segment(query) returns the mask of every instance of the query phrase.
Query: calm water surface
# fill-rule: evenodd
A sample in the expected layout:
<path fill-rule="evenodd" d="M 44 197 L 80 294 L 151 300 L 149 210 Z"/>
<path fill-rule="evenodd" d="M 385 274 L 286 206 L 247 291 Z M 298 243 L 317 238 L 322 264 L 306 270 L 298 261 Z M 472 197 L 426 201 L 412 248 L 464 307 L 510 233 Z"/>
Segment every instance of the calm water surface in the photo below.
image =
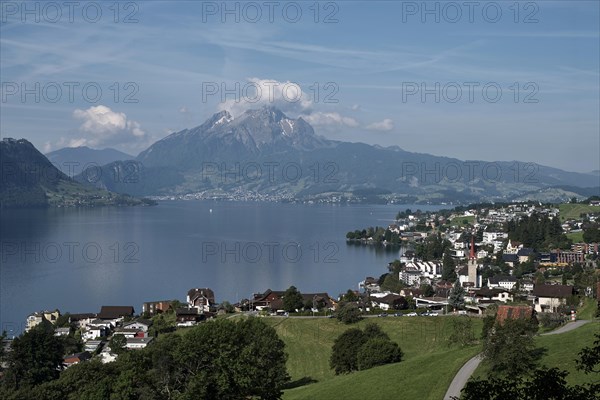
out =
<path fill-rule="evenodd" d="M 185 300 L 186 291 L 193 287 L 209 287 L 214 290 L 218 301 L 228 300 L 232 303 L 267 289 L 282 290 L 293 284 L 304 292 L 325 291 L 334 296 L 357 285 L 365 276 L 378 276 L 386 271 L 386 263 L 397 257 L 397 252 L 371 247 L 347 245 L 344 238 L 347 231 L 369 226 L 389 224 L 398 210 L 408 208 L 426 210 L 438 207 L 418 205 L 387 206 L 375 205 L 304 205 L 269 203 L 191 201 L 162 202 L 155 207 L 80 209 L 3 210 L 0 219 L 1 260 L 0 273 L 0 328 L 16 334 L 22 330 L 26 316 L 37 310 L 58 308 L 63 312 L 98 312 L 101 305 L 133 305 L 138 313 L 144 301 L 171 299 Z"/>

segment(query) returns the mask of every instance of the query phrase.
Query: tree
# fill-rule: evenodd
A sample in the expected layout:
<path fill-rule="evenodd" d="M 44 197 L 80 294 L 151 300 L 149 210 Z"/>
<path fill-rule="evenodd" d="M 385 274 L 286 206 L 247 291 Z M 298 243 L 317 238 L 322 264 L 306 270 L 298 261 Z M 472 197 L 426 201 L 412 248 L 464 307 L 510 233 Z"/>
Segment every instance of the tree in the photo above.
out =
<path fill-rule="evenodd" d="M 464 304 L 464 297 L 465 291 L 461 284 L 459 280 L 456 280 L 454 285 L 450 292 L 448 302 L 449 306 L 456 310 L 462 308 Z"/>
<path fill-rule="evenodd" d="M 283 299 L 283 309 L 288 312 L 294 312 L 303 308 L 304 304 L 303 296 L 300 293 L 295 286 L 291 286 L 284 292 Z"/>
<path fill-rule="evenodd" d="M 347 330 L 335 339 L 332 349 L 332 353 L 330 359 L 330 365 L 336 374 L 348 373 L 353 371 L 358 370 L 358 353 L 362 345 L 367 342 L 368 338 L 363 332 L 363 331 L 357 328 L 353 328 Z"/>
<path fill-rule="evenodd" d="M 346 324 L 350 324 L 358 322 L 362 319 L 360 310 L 356 304 L 352 303 L 342 303 L 339 307 L 337 314 L 337 319 L 342 322 Z"/>
<path fill-rule="evenodd" d="M 234 313 L 235 311 L 234 306 L 228 301 L 223 301 L 221 305 L 227 314 L 228 313 Z"/>
<path fill-rule="evenodd" d="M 17 390 L 22 386 L 28 387 L 37 385 L 57 378 L 62 364 L 64 353 L 64 344 L 61 338 L 54 336 L 54 329 L 51 323 L 45 320 L 34 328 L 13 340 L 9 357 L 6 381 L 11 382 Z"/>
<path fill-rule="evenodd" d="M 490 400 L 519 399 L 538 400 L 557 399 L 565 400 L 594 399 L 599 399 L 600 388 L 599 384 L 576 385 L 568 386 L 565 379 L 568 373 L 557 368 L 539 368 L 532 372 L 533 378 L 528 381 L 523 379 L 519 376 L 514 376 L 502 378 L 494 377 L 487 379 L 470 379 L 462 390 L 460 400 L 479 400 L 483 399 Z"/>
<path fill-rule="evenodd" d="M 110 348 L 112 353 L 117 354 L 122 354 L 125 350 L 127 341 L 124 335 L 120 334 L 114 334 L 111 340 L 110 341 Z"/>
<path fill-rule="evenodd" d="M 582 370 L 587 374 L 590 373 L 600 373 L 600 333 L 596 333 L 595 338 L 594 345 L 590 347 L 586 347 L 582 349 L 579 353 L 579 357 L 576 361 L 577 369 Z"/>
<path fill-rule="evenodd" d="M 349 329 L 340 335 L 334 342 L 330 362 L 330 366 L 334 369 L 336 374 L 347 373 L 358 370 L 364 370 L 379 365 L 397 362 L 401 361 L 403 354 L 398 345 L 390 340 L 389 336 L 375 323 L 368 323 L 363 331 L 357 328 Z"/>
<path fill-rule="evenodd" d="M 366 336 L 370 339 L 377 338 L 388 340 L 390 340 L 389 336 L 384 332 L 378 324 L 371 322 L 370 322 L 365 325 L 364 332 Z"/>
<path fill-rule="evenodd" d="M 355 302 L 359 300 L 359 298 L 357 294 L 353 291 L 350 289 L 348 289 L 346 293 L 342 296 L 341 300 L 343 301 L 350 302 Z"/>
<path fill-rule="evenodd" d="M 534 353 L 535 346 L 533 338 L 535 330 L 531 322 L 521 319 L 507 319 L 501 324 L 497 322 L 492 330 L 489 331 L 487 338 L 484 339 L 483 352 L 483 358 L 490 365 L 490 369 L 496 373 L 503 374 L 507 376 L 515 376 L 524 375 L 532 371 L 536 361 Z"/>
<path fill-rule="evenodd" d="M 442 275 L 441 279 L 450 282 L 455 281 L 457 278 L 455 270 L 456 265 L 454 260 L 451 256 L 449 251 L 445 251 L 442 262 Z"/>
<path fill-rule="evenodd" d="M 423 296 L 426 297 L 431 297 L 435 295 L 435 292 L 433 287 L 429 284 L 424 284 L 420 286 L 420 290 L 424 291 L 423 292 Z"/>
<path fill-rule="evenodd" d="M 363 344 L 357 354 L 357 365 L 359 370 L 363 370 L 371 368 L 375 366 L 399 362 L 401 361 L 403 354 L 397 343 L 393 342 L 388 339 L 380 337 L 370 338 L 364 345 Z"/>

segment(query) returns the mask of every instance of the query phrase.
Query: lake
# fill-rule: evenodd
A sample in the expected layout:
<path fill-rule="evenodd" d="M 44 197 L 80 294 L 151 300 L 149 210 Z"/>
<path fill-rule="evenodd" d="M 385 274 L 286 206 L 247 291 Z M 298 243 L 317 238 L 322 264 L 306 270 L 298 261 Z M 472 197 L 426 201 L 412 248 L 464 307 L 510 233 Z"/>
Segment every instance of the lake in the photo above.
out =
<path fill-rule="evenodd" d="M 377 225 L 387 226 L 399 210 L 410 209 L 433 210 L 441 207 L 417 205 L 309 205 L 251 202 L 165 201 L 154 207 L 137 207 L 82 209 L 3 210 L 0 219 L 0 329 L 16 334 L 22 331 L 27 315 L 35 311 L 58 308 L 62 313 L 99 312 L 101 305 L 132 305 L 139 314 L 143 302 L 170 299 L 185 300 L 186 292 L 193 287 L 211 287 L 219 302 L 227 300 L 233 303 L 267 289 L 283 290 L 294 284 L 302 292 L 328 292 L 333 298 L 350 288 L 357 289 L 357 284 L 367 276 L 378 276 L 386 272 L 387 263 L 397 257 L 399 252 L 370 246 L 347 245 L 345 239 L 346 231 Z"/>

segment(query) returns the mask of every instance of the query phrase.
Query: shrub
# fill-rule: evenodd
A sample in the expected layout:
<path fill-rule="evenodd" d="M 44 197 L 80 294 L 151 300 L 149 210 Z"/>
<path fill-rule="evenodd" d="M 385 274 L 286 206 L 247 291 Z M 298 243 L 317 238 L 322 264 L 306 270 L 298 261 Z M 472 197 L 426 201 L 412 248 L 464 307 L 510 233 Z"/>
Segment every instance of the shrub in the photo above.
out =
<path fill-rule="evenodd" d="M 378 338 L 369 339 L 360 349 L 357 355 L 357 362 L 359 371 L 371 368 L 375 366 L 399 362 L 401 361 L 403 354 L 397 343 L 393 342 L 388 339 L 377 337 Z"/>

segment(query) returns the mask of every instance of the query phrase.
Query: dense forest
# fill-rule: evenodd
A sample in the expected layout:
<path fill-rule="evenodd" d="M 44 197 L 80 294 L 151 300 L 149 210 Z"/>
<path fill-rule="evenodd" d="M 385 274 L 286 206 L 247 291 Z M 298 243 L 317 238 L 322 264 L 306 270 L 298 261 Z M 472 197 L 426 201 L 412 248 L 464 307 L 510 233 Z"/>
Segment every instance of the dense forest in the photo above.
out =
<path fill-rule="evenodd" d="M 537 213 L 534 213 L 530 216 L 524 216 L 517 221 L 513 220 L 509 221 L 506 228 L 509 236 L 509 239 L 520 242 L 526 247 L 532 248 L 538 251 L 549 250 L 559 248 L 564 248 L 568 249 L 572 243 L 563 232 L 562 226 L 558 217 L 551 218 L 546 215 Z"/>
<path fill-rule="evenodd" d="M 53 325 L 42 323 L 13 341 L 12 350 L 4 357 L 8 365 L 0 380 L 0 398 L 4 400 L 74 400 L 97 399 L 126 400 L 141 399 L 150 400 L 235 399 L 252 398 L 272 400 L 281 398 L 283 386 L 290 380 L 285 367 L 286 359 L 283 341 L 278 338 L 274 329 L 257 318 L 248 318 L 240 321 L 216 320 L 185 330 L 161 335 L 146 349 L 123 351 L 115 362 L 104 364 L 96 359 L 75 365 L 59 373 L 66 344 L 64 338 L 54 336 Z"/>

